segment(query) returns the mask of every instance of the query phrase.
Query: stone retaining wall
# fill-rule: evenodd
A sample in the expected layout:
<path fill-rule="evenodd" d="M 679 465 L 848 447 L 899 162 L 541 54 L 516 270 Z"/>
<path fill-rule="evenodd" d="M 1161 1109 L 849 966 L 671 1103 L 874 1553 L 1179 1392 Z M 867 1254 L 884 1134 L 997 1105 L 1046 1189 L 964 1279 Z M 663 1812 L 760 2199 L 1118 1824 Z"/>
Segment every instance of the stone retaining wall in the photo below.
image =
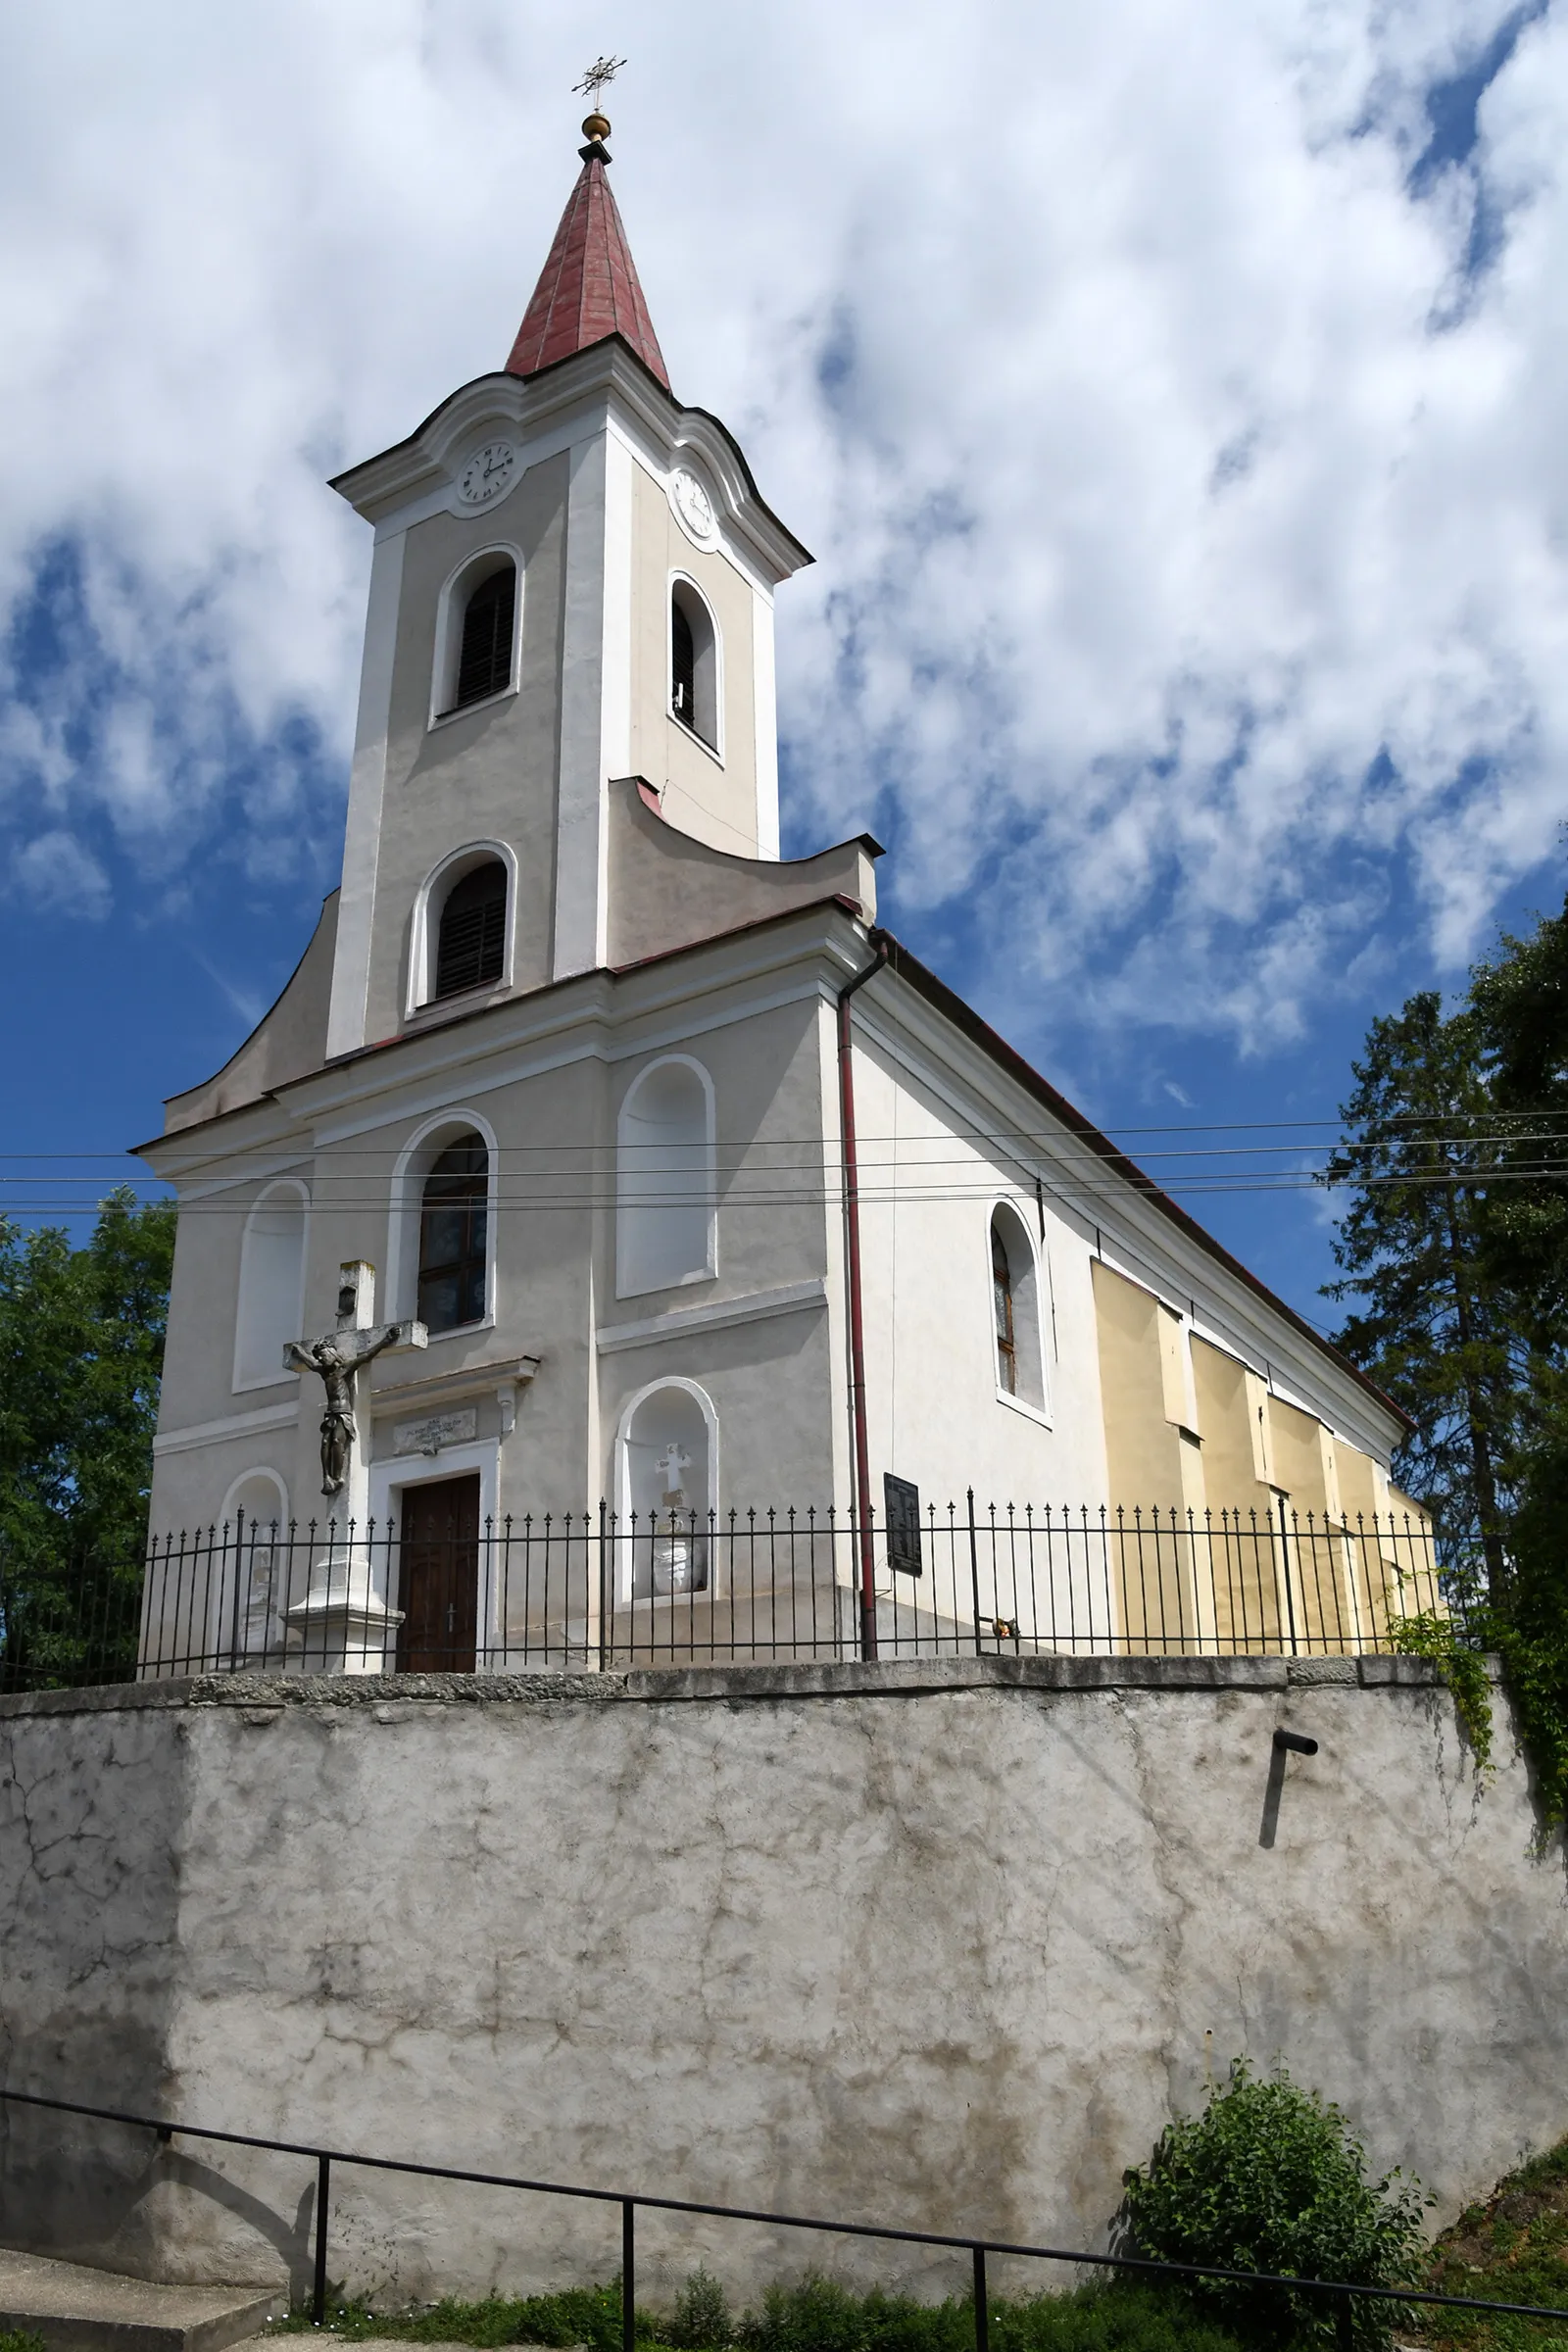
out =
<path fill-rule="evenodd" d="M 1417 2169 L 1449 2215 L 1520 2157 L 1568 2132 L 1568 1943 L 1562 1851 L 1538 1851 L 1530 1792 L 1499 1691 L 1495 1774 L 1479 1788 L 1447 1695 L 1419 1661 L 1049 1659 L 517 1678 L 213 1680 L 0 1701 L 0 2076 L 9 2085 L 259 2132 L 603 2186 L 1061 2244 L 1102 2245 L 1124 2169 L 1237 2053 L 1288 2065 L 1348 2109 L 1377 2162 Z M 233 2154 L 12 2110 L 0 2126 L 0 2238 L 162 2277 L 305 2281 L 314 2173 L 300 2158 Z M 339 2170 L 331 2272 L 360 2290 L 410 2295 L 610 2277 L 619 2265 L 616 2212 Z M 648 2220 L 640 2283 L 655 2301 L 701 2257 L 742 2288 L 811 2264 L 944 2287 L 948 2270 L 902 2250 Z M 1282 1765 L 1271 1735 L 1283 1724 L 1321 1742 Z"/>

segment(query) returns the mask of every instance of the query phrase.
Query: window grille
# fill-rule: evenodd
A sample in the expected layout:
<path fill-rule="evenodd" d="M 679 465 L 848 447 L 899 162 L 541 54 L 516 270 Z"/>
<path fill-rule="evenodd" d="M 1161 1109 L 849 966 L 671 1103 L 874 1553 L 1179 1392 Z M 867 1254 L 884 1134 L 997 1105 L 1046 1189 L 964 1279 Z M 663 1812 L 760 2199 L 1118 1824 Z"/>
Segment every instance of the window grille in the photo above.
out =
<path fill-rule="evenodd" d="M 460 710 L 505 689 L 511 681 L 516 583 L 515 567 L 509 564 L 483 580 L 468 599 L 464 614 L 463 630 L 453 710 Z"/>
<path fill-rule="evenodd" d="M 992 1255 L 999 1385 L 1009 1395 L 1017 1395 L 1017 1363 L 1012 1278 L 1006 1247 L 997 1224 L 992 1222 Z"/>
<path fill-rule="evenodd" d="M 691 621 L 678 597 L 671 602 L 671 710 L 691 727 L 696 727 L 696 649 Z"/>
<path fill-rule="evenodd" d="M 488 860 L 462 878 L 449 893 L 440 915 L 433 998 L 441 999 L 501 978 L 505 962 L 508 876 L 500 860 Z"/>
<path fill-rule="evenodd" d="M 482 1138 L 469 1132 L 441 1152 L 424 1184 L 421 1206 L 417 1318 L 437 1333 L 483 1320 L 486 1309 L 488 1154 Z"/>

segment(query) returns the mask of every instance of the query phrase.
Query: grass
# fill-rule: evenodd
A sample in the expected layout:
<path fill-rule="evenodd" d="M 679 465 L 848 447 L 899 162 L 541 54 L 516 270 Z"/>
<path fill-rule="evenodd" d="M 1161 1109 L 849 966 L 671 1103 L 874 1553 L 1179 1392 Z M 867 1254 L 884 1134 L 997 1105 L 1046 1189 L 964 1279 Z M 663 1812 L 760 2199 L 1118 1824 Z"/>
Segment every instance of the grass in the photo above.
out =
<path fill-rule="evenodd" d="M 698 2272 L 670 2316 L 637 2312 L 638 2344 L 683 2352 L 974 2352 L 974 2314 L 966 2298 L 932 2305 L 876 2290 L 860 2295 L 817 2276 L 768 2290 L 760 2309 L 732 2319 L 714 2282 Z M 1237 2338 L 1175 2296 L 1139 2286 L 1096 2284 L 1063 2293 L 990 2300 L 991 2352 L 1241 2352 Z M 328 2329 L 345 2342 L 384 2335 L 412 2342 L 456 2341 L 484 2348 L 522 2343 L 619 2352 L 621 2322 L 618 2283 L 519 2299 L 448 2300 L 411 2310 L 378 2313 L 364 2305 L 343 2305 L 329 2315 Z M 298 2312 L 275 2328 L 279 2333 L 311 2328 Z"/>
<path fill-rule="evenodd" d="M 1561 2323 L 1425 2309 L 1398 2325 L 1397 2337 L 1433 2352 L 1568 2352 L 1568 2144 L 1567 2140 L 1501 2180 L 1489 2198 L 1469 2208 L 1435 2242 L 1420 2286 L 1487 2299 L 1534 2303 L 1564 2313 Z M 974 2310 L 966 2298 L 932 2305 L 877 2290 L 860 2295 L 818 2276 L 767 2291 L 759 2309 L 732 2316 L 716 2283 L 698 2271 L 670 2314 L 637 2313 L 637 2341 L 650 2352 L 973 2352 Z M 1060 2293 L 991 2301 L 991 2352 L 1248 2352 L 1235 2335 L 1191 2306 L 1179 2292 L 1117 2282 L 1101 2282 Z M 540 2296 L 443 2302 L 392 2312 L 345 2303 L 330 2314 L 326 2329 L 345 2343 L 379 2335 L 414 2343 L 457 2342 L 483 2348 L 522 2344 L 621 2352 L 619 2282 Z M 0 2331 L 0 2352 L 45 2352 L 38 2337 Z M 299 2312 L 275 2326 L 278 2333 L 310 2330 L 310 2319 Z"/>
<path fill-rule="evenodd" d="M 1544 2305 L 1564 2311 L 1562 2324 L 1432 2310 L 1407 2333 L 1439 2352 L 1568 2352 L 1568 2140 L 1500 2181 L 1489 2199 L 1466 2210 L 1436 2241 L 1428 2276 L 1419 2282 L 1434 2290 Z"/>
<path fill-rule="evenodd" d="M 1560 2323 L 1406 2306 L 1396 2325 L 1396 2337 L 1432 2352 L 1568 2352 L 1568 2145 L 1567 2141 L 1513 2173 L 1436 2239 L 1416 2286 L 1485 2299 L 1533 2303 L 1564 2314 Z M 974 2314 L 967 2298 L 932 2305 L 877 2290 L 860 2295 L 818 2276 L 766 2291 L 760 2309 L 732 2316 L 718 2283 L 699 2270 L 669 2314 L 636 2313 L 636 2335 L 644 2352 L 974 2352 Z M 1251 2352 L 1235 2334 L 1191 2305 L 1179 2291 L 1102 2280 L 1061 2293 L 990 2302 L 991 2352 Z M 413 2343 L 457 2342 L 482 2348 L 519 2344 L 621 2352 L 620 2291 L 618 2281 L 541 2296 L 444 2302 L 387 2312 L 346 2303 L 329 2314 L 326 2330 L 345 2343 L 385 2336 Z M 45 2352 L 38 2337 L 0 2331 L 0 2352 Z M 274 2326 L 277 2333 L 310 2331 L 311 2320 L 299 2311 Z"/>
<path fill-rule="evenodd" d="M 0 2329 L 0 2352 L 46 2352 L 44 2340 L 40 2335 L 24 2331 Z"/>

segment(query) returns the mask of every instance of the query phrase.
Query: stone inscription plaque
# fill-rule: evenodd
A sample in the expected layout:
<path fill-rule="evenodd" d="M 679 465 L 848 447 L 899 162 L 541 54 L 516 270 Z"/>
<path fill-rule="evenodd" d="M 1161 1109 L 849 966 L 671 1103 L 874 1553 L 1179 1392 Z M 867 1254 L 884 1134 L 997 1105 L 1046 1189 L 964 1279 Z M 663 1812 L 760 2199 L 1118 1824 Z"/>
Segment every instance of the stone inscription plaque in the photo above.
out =
<path fill-rule="evenodd" d="M 393 1434 L 394 1450 L 397 1454 L 419 1453 L 433 1456 L 445 1446 L 473 1441 L 476 1435 L 477 1418 L 476 1408 L 469 1408 L 431 1416 L 395 1426 Z"/>

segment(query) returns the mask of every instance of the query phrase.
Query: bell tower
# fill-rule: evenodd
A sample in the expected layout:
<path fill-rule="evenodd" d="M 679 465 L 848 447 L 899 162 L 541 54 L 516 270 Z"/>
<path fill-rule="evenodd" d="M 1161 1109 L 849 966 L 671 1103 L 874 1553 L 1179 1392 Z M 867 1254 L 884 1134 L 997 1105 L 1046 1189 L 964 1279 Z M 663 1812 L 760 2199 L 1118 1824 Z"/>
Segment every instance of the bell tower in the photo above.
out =
<path fill-rule="evenodd" d="M 375 529 L 326 1048 L 332 1057 L 508 995 L 541 987 L 609 961 L 609 790 L 614 778 L 643 777 L 666 825 L 742 860 L 778 858 L 773 590 L 810 557 L 760 499 L 742 451 L 717 418 L 675 400 L 608 174 L 610 122 L 596 110 L 585 120 L 580 171 L 505 368 L 457 390 L 404 442 L 339 475 L 333 485 Z"/>

